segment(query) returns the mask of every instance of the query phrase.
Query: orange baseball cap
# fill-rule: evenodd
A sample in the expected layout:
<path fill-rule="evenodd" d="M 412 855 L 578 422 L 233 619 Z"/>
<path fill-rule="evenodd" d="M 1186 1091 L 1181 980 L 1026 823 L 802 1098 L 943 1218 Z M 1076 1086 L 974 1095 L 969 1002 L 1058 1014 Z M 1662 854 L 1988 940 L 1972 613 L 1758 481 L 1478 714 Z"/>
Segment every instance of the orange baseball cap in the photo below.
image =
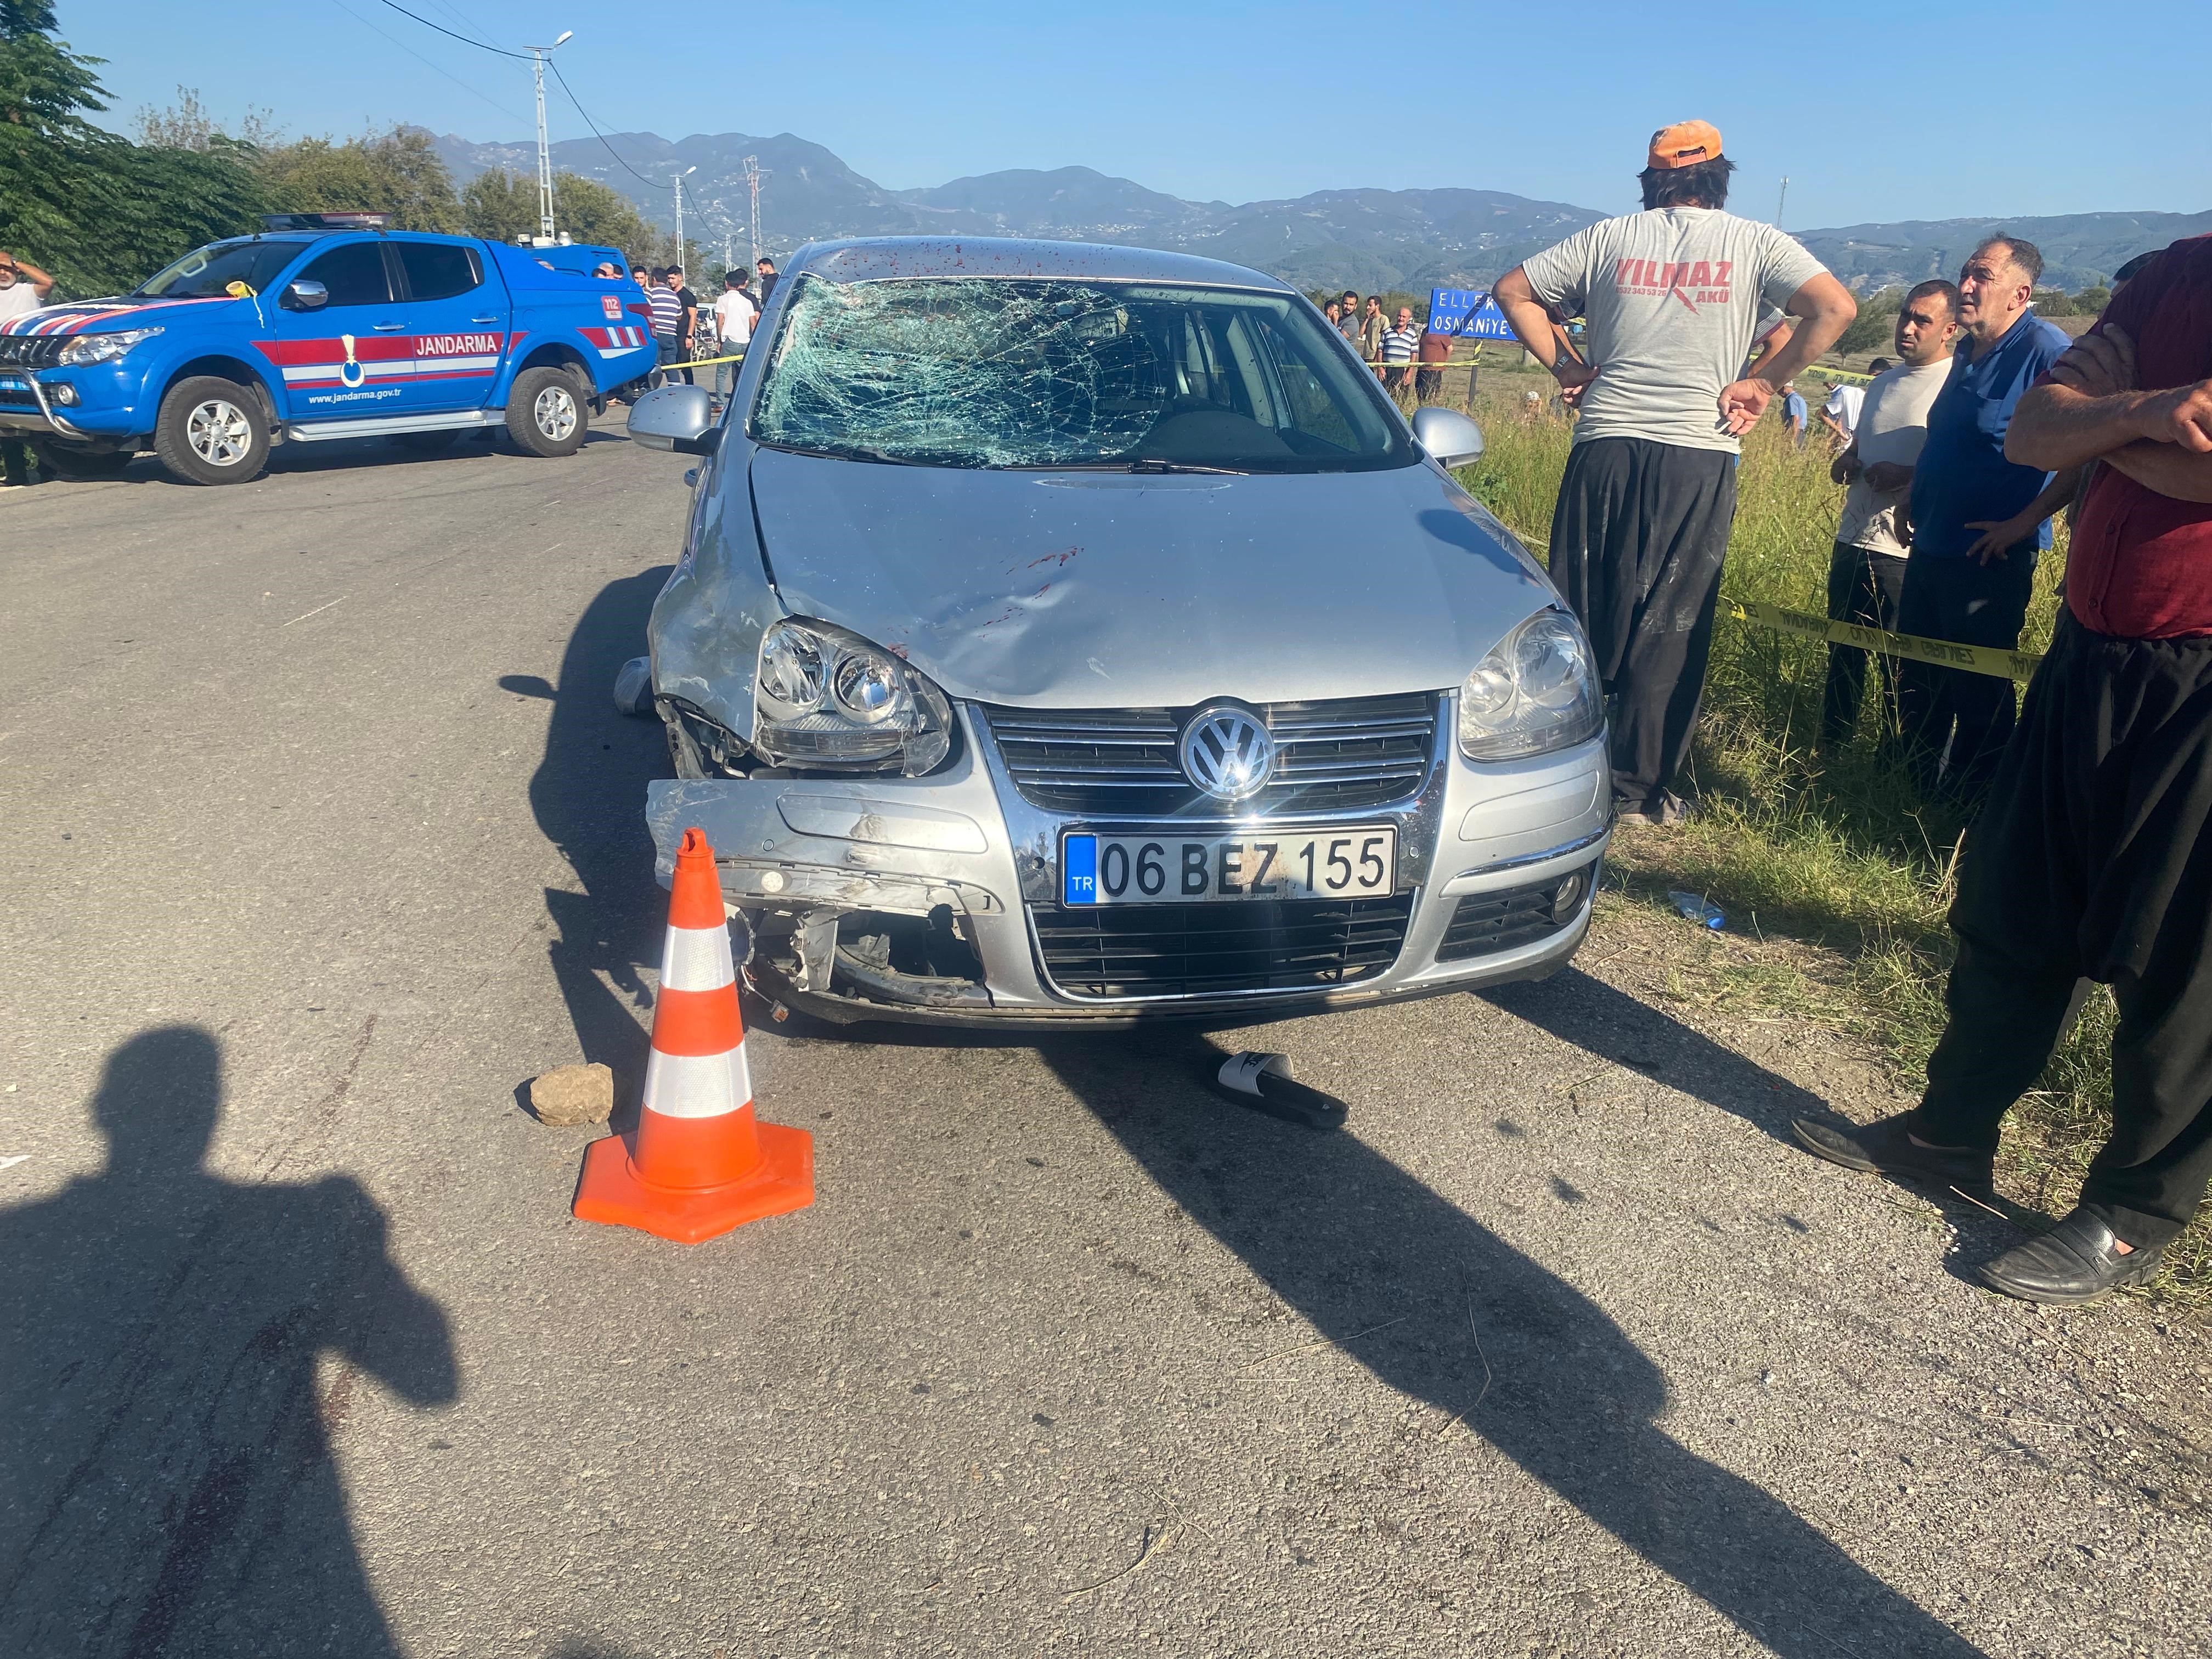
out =
<path fill-rule="evenodd" d="M 1722 137 L 1717 129 L 1707 122 L 1693 120 L 1672 125 L 1653 134 L 1649 149 L 1648 168 L 1655 170 L 1673 170 L 1700 164 L 1720 158 L 1722 152 Z"/>

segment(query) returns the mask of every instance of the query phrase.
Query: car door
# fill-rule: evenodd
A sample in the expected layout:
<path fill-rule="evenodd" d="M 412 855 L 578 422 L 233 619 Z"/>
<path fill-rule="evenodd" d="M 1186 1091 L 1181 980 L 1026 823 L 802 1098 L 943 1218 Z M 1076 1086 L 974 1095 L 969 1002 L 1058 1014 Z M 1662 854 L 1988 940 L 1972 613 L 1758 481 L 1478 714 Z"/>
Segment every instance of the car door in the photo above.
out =
<path fill-rule="evenodd" d="M 496 380 L 507 343 L 507 310 L 504 289 L 486 269 L 480 248 L 459 240 L 393 239 L 386 246 L 395 260 L 414 362 L 411 408 L 430 412 L 482 407 Z"/>
<path fill-rule="evenodd" d="M 321 246 L 280 293 L 271 340 L 262 347 L 283 377 L 288 416 L 295 420 L 340 419 L 405 413 L 416 407 L 409 392 L 414 373 L 414 353 L 380 239 L 358 237 Z M 319 284 L 328 296 L 320 306 L 309 306 L 295 295 L 300 284 Z"/>

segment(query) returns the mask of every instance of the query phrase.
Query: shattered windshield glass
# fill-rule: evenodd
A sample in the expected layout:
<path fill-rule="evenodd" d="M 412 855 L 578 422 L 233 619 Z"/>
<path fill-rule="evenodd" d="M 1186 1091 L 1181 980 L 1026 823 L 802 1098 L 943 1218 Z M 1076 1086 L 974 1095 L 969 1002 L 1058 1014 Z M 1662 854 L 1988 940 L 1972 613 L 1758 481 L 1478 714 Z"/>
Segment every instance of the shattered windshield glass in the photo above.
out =
<path fill-rule="evenodd" d="M 1182 287 L 1043 280 L 939 278 L 839 284 L 801 276 L 764 377 L 750 429 L 757 442 L 791 449 L 873 461 L 971 468 L 1182 470 L 1291 473 L 1370 470 L 1412 465 L 1417 457 L 1370 378 L 1348 360 L 1309 306 L 1293 295 Z"/>

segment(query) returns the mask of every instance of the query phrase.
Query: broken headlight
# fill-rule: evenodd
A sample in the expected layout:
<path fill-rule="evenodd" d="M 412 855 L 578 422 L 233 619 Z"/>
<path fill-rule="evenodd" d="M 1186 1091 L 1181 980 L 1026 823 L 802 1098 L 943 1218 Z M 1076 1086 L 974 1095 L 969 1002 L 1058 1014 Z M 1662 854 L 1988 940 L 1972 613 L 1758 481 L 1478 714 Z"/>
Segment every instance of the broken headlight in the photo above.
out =
<path fill-rule="evenodd" d="M 1536 756 L 1577 745 L 1596 735 L 1603 723 L 1602 706 L 1588 644 L 1574 617 L 1561 610 L 1547 609 L 1525 621 L 1490 652 L 1462 686 L 1458 710 L 1458 742 L 1462 753 L 1474 761 L 1495 761 Z"/>
<path fill-rule="evenodd" d="M 57 360 L 62 366 L 86 366 L 118 359 L 140 343 L 166 331 L 161 325 L 102 333 L 79 335 L 64 343 Z"/>
<path fill-rule="evenodd" d="M 927 774 L 943 762 L 951 748 L 951 714 L 945 695 L 925 677 L 888 652 L 842 629 L 819 622 L 789 620 L 771 626 L 762 637 L 757 678 L 753 748 L 774 763 L 869 771 L 898 769 L 909 777 Z"/>

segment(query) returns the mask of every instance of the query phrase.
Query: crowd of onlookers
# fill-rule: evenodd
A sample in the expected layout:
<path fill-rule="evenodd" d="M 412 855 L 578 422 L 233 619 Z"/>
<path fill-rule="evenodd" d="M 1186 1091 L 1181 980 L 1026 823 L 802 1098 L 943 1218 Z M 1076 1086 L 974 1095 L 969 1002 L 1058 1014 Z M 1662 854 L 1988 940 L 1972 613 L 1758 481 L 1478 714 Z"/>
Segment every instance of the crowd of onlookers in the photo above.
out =
<path fill-rule="evenodd" d="M 659 361 L 666 379 L 693 385 L 696 367 L 712 365 L 714 394 L 725 398 L 734 387 L 741 356 L 780 277 L 773 259 L 763 256 L 755 263 L 756 280 L 750 282 L 743 267 L 732 267 L 723 275 L 724 289 L 709 306 L 702 307 L 699 296 L 687 286 L 681 266 L 636 266 L 631 275 L 645 293 Z M 620 276 L 611 264 L 594 274 Z"/>
<path fill-rule="evenodd" d="M 2112 1127 L 2068 1218 L 1978 1268 L 1988 1285 L 2026 1300 L 2073 1304 L 2150 1278 L 2212 1183 L 2212 235 L 2181 241 L 2123 267 L 2097 323 L 2077 342 L 2033 310 L 2043 257 L 2026 238 L 1998 232 L 1972 248 L 1956 277 L 1912 287 L 1893 328 L 1896 362 L 1822 406 L 1845 497 L 1829 565 L 1830 613 L 1923 640 L 1884 675 L 1885 733 L 1923 787 L 1975 812 L 1957 859 L 1948 1022 L 1916 1108 L 1867 1127 L 1802 1119 L 1793 1129 L 1807 1149 L 1846 1168 L 1920 1180 L 1989 1200 L 2002 1119 L 2036 1080 L 2091 981 L 2110 986 L 2118 1015 L 2112 1054 Z M 1640 184 L 1644 211 L 1596 222 L 1504 275 L 1492 297 L 1578 415 L 1548 537 L 1551 578 L 1583 625 L 1605 697 L 1616 813 L 1621 823 L 1665 827 L 1699 815 L 1676 789 L 1695 731 L 1735 504 L 1739 441 L 1775 403 L 1801 443 L 1810 411 L 1793 382 L 1841 339 L 1857 304 L 1811 253 L 1774 227 L 1726 213 L 1730 162 L 1712 125 L 1688 121 L 1653 134 Z M 2014 696 L 2015 653 L 2056 512 L 2073 515 L 2060 617 L 2021 705 Z M 1831 750 L 1850 738 L 1859 716 L 1865 654 L 1835 648 L 1820 734 Z M 1559 331 L 1571 318 L 1587 319 L 1579 351 Z"/>

